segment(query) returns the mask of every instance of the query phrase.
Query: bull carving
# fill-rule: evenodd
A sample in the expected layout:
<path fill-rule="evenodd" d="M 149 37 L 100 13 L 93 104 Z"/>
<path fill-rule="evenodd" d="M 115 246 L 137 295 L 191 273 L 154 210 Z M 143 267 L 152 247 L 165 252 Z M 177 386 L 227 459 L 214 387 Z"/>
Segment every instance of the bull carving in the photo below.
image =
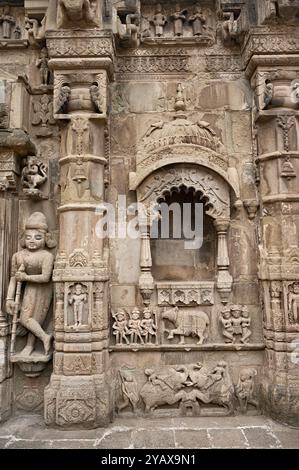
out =
<path fill-rule="evenodd" d="M 185 337 L 191 336 L 194 337 L 198 337 L 198 344 L 203 344 L 204 340 L 207 338 L 208 334 L 207 330 L 210 322 L 208 316 L 205 312 L 201 311 L 190 311 L 186 309 L 180 309 L 177 307 L 171 308 L 173 309 L 165 310 L 162 314 L 162 319 L 167 320 L 173 324 L 174 324 L 174 329 L 168 330 L 168 339 L 173 339 L 175 335 L 180 336 L 180 344 L 185 344 Z"/>

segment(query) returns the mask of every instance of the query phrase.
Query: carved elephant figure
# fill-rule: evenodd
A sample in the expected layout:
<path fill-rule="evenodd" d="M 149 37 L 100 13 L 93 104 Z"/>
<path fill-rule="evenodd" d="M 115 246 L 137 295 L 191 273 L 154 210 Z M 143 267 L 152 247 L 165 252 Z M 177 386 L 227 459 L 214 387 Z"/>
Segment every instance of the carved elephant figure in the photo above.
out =
<path fill-rule="evenodd" d="M 148 380 L 142 388 L 140 392 L 140 396 L 145 404 L 145 411 L 148 412 L 155 410 L 158 406 L 169 405 L 173 405 L 182 399 L 182 390 L 188 375 L 187 367 L 183 366 L 175 366 L 170 368 L 166 367 L 156 371 L 153 369 L 146 369 L 144 373 L 148 376 Z"/>
<path fill-rule="evenodd" d="M 207 337 L 207 329 L 210 323 L 208 315 L 202 311 L 189 311 L 186 309 L 179 309 L 177 306 L 168 310 L 164 310 L 162 314 L 162 319 L 166 319 L 174 324 L 175 328 L 169 331 L 168 339 L 172 339 L 176 335 L 180 335 L 180 344 L 184 344 L 184 337 L 189 336 L 198 337 L 198 344 L 202 344 Z"/>

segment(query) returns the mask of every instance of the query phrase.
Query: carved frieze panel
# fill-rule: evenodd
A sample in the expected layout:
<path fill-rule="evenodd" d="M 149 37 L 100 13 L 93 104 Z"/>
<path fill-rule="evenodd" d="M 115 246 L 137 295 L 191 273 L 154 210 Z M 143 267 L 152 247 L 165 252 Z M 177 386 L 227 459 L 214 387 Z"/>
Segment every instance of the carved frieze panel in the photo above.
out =
<path fill-rule="evenodd" d="M 174 307 L 175 308 L 165 308 L 161 315 L 164 322 L 164 333 L 167 333 L 167 340 L 171 340 L 176 337 L 180 337 L 180 344 L 187 344 L 186 338 L 190 337 L 196 340 L 198 344 L 202 344 L 207 340 L 209 333 L 210 318 L 204 311 L 191 309 Z"/>
<path fill-rule="evenodd" d="M 202 282 L 193 283 L 192 282 L 184 283 L 157 283 L 158 301 L 158 305 L 163 306 L 185 306 L 208 305 L 214 305 L 214 282 Z"/>
<path fill-rule="evenodd" d="M 117 412 L 128 411 L 135 413 L 150 413 L 159 417 L 159 408 L 163 406 L 165 415 L 167 411 L 173 415 L 193 416 L 215 414 L 225 415 L 230 414 L 237 410 L 245 414 L 248 410 L 258 412 L 259 399 L 256 381 L 257 370 L 253 368 L 240 369 L 238 380 L 234 384 L 231 373 L 231 369 L 225 361 L 219 361 L 213 364 L 209 363 L 184 364 L 169 366 L 163 365 L 145 369 L 144 371 L 138 370 L 128 366 L 121 368 L 118 375 L 118 392 L 116 402 Z M 146 375 L 146 381 L 143 380 Z"/>
<path fill-rule="evenodd" d="M 291 34 L 280 32 L 274 32 L 260 33 L 258 34 L 253 31 L 251 31 L 244 43 L 242 51 L 243 60 L 245 65 L 247 64 L 253 54 L 273 54 L 272 60 L 274 60 L 275 54 L 290 54 L 298 52 L 298 36 L 294 30 Z"/>
<path fill-rule="evenodd" d="M 206 6 L 201 5 L 199 2 L 195 3 L 183 1 L 175 4 L 168 2 L 163 4 L 149 5 L 142 5 L 140 27 L 141 42 L 148 45 L 164 44 L 163 45 L 175 44 L 179 46 L 184 45 L 210 45 L 214 43 L 216 32 L 216 18 L 214 13 Z"/>
<path fill-rule="evenodd" d="M 147 307 L 142 312 L 136 307 L 131 311 L 127 311 L 123 309 L 119 309 L 114 313 L 113 311 L 112 314 L 114 321 L 112 326 L 113 334 L 115 337 L 115 344 L 120 346 L 124 344 L 129 345 L 140 344 L 145 345 L 157 344 L 158 337 L 157 328 L 158 330 L 156 313 Z"/>
<path fill-rule="evenodd" d="M 63 31 L 47 32 L 47 45 L 50 58 L 73 57 L 113 57 L 113 45 L 110 37 L 106 37 L 96 30 L 79 31 Z"/>
<path fill-rule="evenodd" d="M 219 318 L 219 323 L 226 343 L 234 343 L 239 342 L 245 344 L 249 342 L 252 334 L 251 327 L 251 317 L 249 312 L 247 306 L 235 305 L 231 305 L 223 308 L 220 313 Z"/>

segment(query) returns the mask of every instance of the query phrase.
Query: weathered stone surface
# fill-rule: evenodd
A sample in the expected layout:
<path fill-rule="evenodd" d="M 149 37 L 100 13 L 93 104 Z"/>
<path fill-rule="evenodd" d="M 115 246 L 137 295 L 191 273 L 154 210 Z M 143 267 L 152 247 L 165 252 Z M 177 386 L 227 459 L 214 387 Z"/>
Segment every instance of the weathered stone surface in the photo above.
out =
<path fill-rule="evenodd" d="M 224 429 L 218 430 L 212 429 L 208 431 L 211 438 L 212 446 L 216 448 L 245 448 L 247 447 L 246 443 L 246 439 L 241 429 L 237 429 L 233 430 Z"/>
<path fill-rule="evenodd" d="M 0 434 L 4 446 L 57 446 L 55 427 L 65 428 L 68 447 L 185 447 L 188 441 L 195 447 L 279 447 L 284 445 L 268 426 L 259 425 L 262 413 L 290 426 L 299 427 L 299 235 L 299 211 L 298 194 L 299 160 L 298 127 L 299 106 L 298 1 L 181 1 L 176 2 L 75 0 L 34 1 L 30 2 L 1 2 L 0 11 L 0 338 L 0 423 L 17 413 L 39 413 L 39 419 L 21 432 L 12 417 L 6 429 L 8 436 Z M 116 419 L 123 419 L 123 429 L 109 428 Z M 158 426 L 165 431 L 162 438 L 151 430 Z M 133 418 L 145 423 L 134 429 Z"/>

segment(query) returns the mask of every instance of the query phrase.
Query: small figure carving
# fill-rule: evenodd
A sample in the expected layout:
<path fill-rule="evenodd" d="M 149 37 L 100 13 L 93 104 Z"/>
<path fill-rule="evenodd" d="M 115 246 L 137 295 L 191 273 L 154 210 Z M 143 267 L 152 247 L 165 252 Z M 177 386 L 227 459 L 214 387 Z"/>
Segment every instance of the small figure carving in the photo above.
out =
<path fill-rule="evenodd" d="M 58 0 L 58 27 L 69 27 L 74 25 L 89 26 L 99 26 L 97 7 L 97 0 Z"/>
<path fill-rule="evenodd" d="M 23 249 L 13 255 L 11 277 L 6 302 L 6 311 L 13 316 L 15 308 L 15 299 L 17 283 L 25 283 L 21 300 L 20 324 L 29 331 L 26 345 L 20 355 L 24 358 L 33 354 L 36 338 L 42 341 L 44 348 L 45 356 L 49 355 L 50 351 L 52 335 L 45 332 L 42 326 L 45 320 L 52 301 L 53 292 L 53 288 L 51 280 L 54 260 L 53 255 L 44 247 L 53 248 L 57 245 L 48 230 L 48 226 L 44 214 L 35 211 L 28 219 L 25 226 L 25 231 L 21 238 L 20 242 Z"/>
<path fill-rule="evenodd" d="M 36 46 L 37 45 L 45 38 L 46 16 L 42 19 L 41 23 L 40 25 L 38 20 L 33 18 L 25 17 L 25 29 L 27 32 L 29 43 Z"/>
<path fill-rule="evenodd" d="M 193 35 L 196 36 L 200 36 L 204 34 L 206 27 L 206 17 L 203 13 L 203 11 L 200 5 L 196 5 L 195 8 L 194 14 L 190 16 L 188 21 L 192 24 L 193 31 Z"/>
<path fill-rule="evenodd" d="M 238 382 L 235 388 L 235 392 L 239 402 L 241 412 L 244 413 L 247 411 L 249 403 L 250 404 L 256 407 L 259 406 L 257 402 L 254 398 L 254 378 L 257 374 L 256 370 L 252 368 L 244 369 L 240 370 L 239 378 Z"/>
<path fill-rule="evenodd" d="M 70 87 L 67 83 L 63 83 L 57 95 L 56 104 L 55 108 L 57 113 L 67 114 L 67 107 L 70 97 L 71 93 L 71 89 Z"/>
<path fill-rule="evenodd" d="M 207 381 L 202 390 L 208 390 L 210 395 L 210 403 L 218 404 L 227 408 L 229 413 L 233 411 L 233 403 L 234 387 L 229 373 L 228 364 L 224 361 L 219 361 L 214 369 L 208 374 Z"/>
<path fill-rule="evenodd" d="M 0 103 L 0 129 L 7 129 L 9 125 L 9 114 L 8 107 L 6 103 Z"/>
<path fill-rule="evenodd" d="M 239 305 L 232 305 L 231 307 L 232 323 L 233 329 L 233 333 L 235 336 L 242 335 L 242 330 L 241 326 L 242 318 L 241 316 L 242 312 L 242 307 Z"/>
<path fill-rule="evenodd" d="M 297 79 L 293 81 L 291 85 L 291 98 L 293 102 L 298 103 L 299 103 L 299 83 L 298 79 Z"/>
<path fill-rule="evenodd" d="M 37 60 L 36 65 L 39 68 L 40 72 L 41 83 L 44 85 L 48 85 L 49 83 L 50 71 L 48 65 L 48 60 L 49 62 L 47 49 L 44 46 L 41 51 L 41 58 Z"/>
<path fill-rule="evenodd" d="M 234 17 L 234 13 L 232 12 L 224 12 L 223 14 L 222 33 L 223 41 L 226 42 L 230 42 L 237 37 L 238 31 L 238 27 L 237 22 Z"/>
<path fill-rule="evenodd" d="M 198 344 L 202 344 L 207 337 L 207 329 L 210 323 L 208 315 L 202 311 L 195 311 L 191 312 L 174 307 L 173 309 L 165 310 L 161 317 L 168 320 L 175 325 L 175 328 L 169 331 L 168 332 L 168 339 L 173 339 L 175 334 L 180 336 L 180 344 L 185 344 L 185 337 L 188 336 L 198 337 Z"/>
<path fill-rule="evenodd" d="M 152 17 L 154 18 L 149 21 L 154 24 L 155 28 L 155 36 L 159 37 L 163 36 L 164 32 L 164 27 L 167 23 L 167 18 L 166 16 L 162 14 L 162 9 L 161 4 L 157 4 L 156 11 L 155 15 Z"/>
<path fill-rule="evenodd" d="M 288 301 L 288 308 L 293 320 L 295 323 L 299 322 L 299 283 L 293 283 L 295 284 L 289 286 Z"/>
<path fill-rule="evenodd" d="M 121 383 L 122 399 L 123 399 L 122 403 L 119 403 L 117 407 L 118 408 L 118 412 L 125 408 L 130 404 L 131 404 L 133 412 L 136 412 L 139 399 L 139 392 L 137 383 L 135 379 L 130 371 L 123 369 L 119 371 L 119 374 Z"/>
<path fill-rule="evenodd" d="M 156 338 L 157 341 L 157 336 L 156 329 L 157 331 L 157 326 L 155 322 L 152 317 L 151 309 L 147 307 L 147 308 L 144 309 L 143 314 L 143 318 L 141 322 L 141 327 L 143 331 L 143 333 L 142 333 L 145 338 L 145 343 L 152 343 L 152 338 Z"/>
<path fill-rule="evenodd" d="M 69 305 L 73 305 L 74 321 L 76 326 L 82 326 L 83 324 L 83 318 L 84 306 L 87 301 L 87 294 L 84 289 L 84 286 L 80 283 L 76 283 L 73 290 L 69 298 Z"/>
<path fill-rule="evenodd" d="M 186 16 L 187 10 L 181 10 L 180 7 L 179 3 L 176 3 L 175 7 L 175 11 L 171 16 L 172 21 L 173 19 L 174 29 L 174 36 L 183 36 L 183 24 L 186 19 Z"/>
<path fill-rule="evenodd" d="M 221 311 L 220 318 L 220 322 L 222 326 L 222 333 L 225 338 L 225 342 L 229 342 L 230 343 L 234 341 L 233 329 L 231 315 L 231 311 L 230 307 L 226 307 Z"/>
<path fill-rule="evenodd" d="M 35 157 L 27 157 L 27 165 L 23 168 L 22 173 L 21 182 L 24 189 L 24 193 L 25 193 L 31 196 L 39 196 L 42 194 L 38 188 L 47 181 L 47 166 L 41 161 L 40 161 Z"/>
<path fill-rule="evenodd" d="M 2 37 L 5 39 L 11 39 L 12 33 L 12 28 L 16 23 L 16 21 L 13 16 L 11 16 L 10 12 L 10 8 L 8 5 L 4 7 L 2 15 L 0 17 L 0 22 L 2 25 Z"/>
<path fill-rule="evenodd" d="M 220 323 L 222 327 L 222 333 L 227 343 L 235 343 L 238 338 L 240 342 L 244 344 L 247 343 L 252 333 L 250 328 L 251 322 L 250 316 L 248 310 L 246 306 L 235 305 L 231 305 L 222 309 L 219 318 Z"/>
<path fill-rule="evenodd" d="M 105 112 L 103 110 L 103 104 L 104 106 L 103 99 L 99 86 L 97 82 L 96 82 L 92 84 L 90 88 L 90 93 L 91 99 L 95 107 L 97 112 L 101 113 Z"/>
<path fill-rule="evenodd" d="M 250 329 L 251 323 L 251 321 L 249 313 L 247 306 L 244 306 L 242 310 L 241 326 L 242 332 L 242 336 L 240 340 L 243 344 L 247 343 L 252 333 Z"/>
<path fill-rule="evenodd" d="M 115 320 L 112 326 L 113 330 L 114 330 L 113 333 L 116 337 L 116 345 L 120 345 L 123 344 L 123 340 L 129 345 L 129 341 L 126 335 L 129 334 L 128 323 L 128 319 L 127 321 L 126 315 L 123 309 L 119 309 L 116 313 L 112 313 L 112 315 Z"/>
<path fill-rule="evenodd" d="M 131 337 L 131 343 L 138 343 L 138 339 L 139 339 L 141 344 L 145 344 L 144 343 L 142 336 L 142 332 L 143 334 L 141 327 L 140 313 L 139 308 L 135 307 L 132 312 L 130 316 L 130 319 L 128 323 L 129 331 L 129 333 Z"/>
<path fill-rule="evenodd" d="M 272 100 L 273 96 L 274 87 L 270 80 L 268 79 L 265 80 L 264 99 L 264 104 L 263 109 L 266 109 L 270 104 Z"/>
<path fill-rule="evenodd" d="M 14 30 L 14 38 L 17 40 L 21 39 L 22 35 L 22 31 L 20 26 L 17 25 Z"/>

